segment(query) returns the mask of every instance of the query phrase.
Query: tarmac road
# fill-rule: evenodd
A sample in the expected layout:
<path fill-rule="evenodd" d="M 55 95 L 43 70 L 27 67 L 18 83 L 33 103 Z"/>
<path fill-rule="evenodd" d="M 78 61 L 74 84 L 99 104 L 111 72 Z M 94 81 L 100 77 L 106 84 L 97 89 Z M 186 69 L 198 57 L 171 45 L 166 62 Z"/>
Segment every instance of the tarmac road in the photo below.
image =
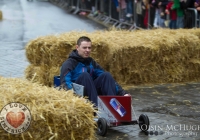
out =
<path fill-rule="evenodd" d="M 109 129 L 107 134 L 105 137 L 97 136 L 97 139 L 102 140 L 161 140 L 200 140 L 200 81 L 199 83 L 169 84 L 134 86 L 125 87 L 132 96 L 132 103 L 136 116 L 136 120 L 143 113 L 149 116 L 150 122 L 150 126 L 149 131 L 145 133 L 141 132 L 138 125 L 132 125 L 113 127 Z M 89 20 L 88 19 L 67 13 L 62 9 L 50 3 L 46 2 L 19 0 L 0 0 L 0 8 L 3 12 L 3 19 L 0 23 L 0 75 L 6 77 L 24 77 L 24 71 L 28 64 L 27 60 L 26 60 L 24 47 L 28 41 L 37 37 L 52 34 L 56 34 L 73 30 L 85 30 L 89 32 L 96 30 L 102 30 L 106 28 Z"/>
<path fill-rule="evenodd" d="M 7 77 L 23 77 L 25 68 L 28 66 L 28 63 L 25 56 L 25 52 L 24 48 L 27 43 L 32 39 L 42 36 L 67 32 L 72 31 L 84 31 L 91 32 L 97 30 L 102 30 L 106 28 L 86 18 L 80 18 L 76 15 L 69 14 L 64 10 L 48 2 L 44 2 L 35 0 L 31 1 L 23 0 L 0 0 L 0 9 L 3 14 L 3 20 L 0 21 L 0 75 Z"/>
<path fill-rule="evenodd" d="M 147 133 L 141 132 L 138 125 L 132 125 L 134 126 L 129 125 L 125 126 L 112 127 L 108 131 L 106 137 L 97 137 L 101 140 L 131 140 L 135 139 L 140 140 L 200 140 L 200 130 L 200 83 L 187 83 L 183 84 L 165 84 L 155 85 L 137 86 L 127 87 L 126 89 L 131 93 L 132 97 L 132 104 L 137 117 L 138 119 L 140 114 L 145 114 L 149 117 L 150 123 L 149 131 Z"/>

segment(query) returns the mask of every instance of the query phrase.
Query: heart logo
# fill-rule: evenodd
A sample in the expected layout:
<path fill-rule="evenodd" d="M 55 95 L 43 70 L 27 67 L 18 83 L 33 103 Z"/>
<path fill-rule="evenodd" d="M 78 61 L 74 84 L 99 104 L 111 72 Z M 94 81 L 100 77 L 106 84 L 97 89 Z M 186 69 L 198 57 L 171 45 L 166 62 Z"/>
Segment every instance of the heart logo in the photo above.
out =
<path fill-rule="evenodd" d="M 12 112 L 8 112 L 6 116 L 6 120 L 7 120 L 9 124 L 15 128 L 19 127 L 24 121 L 25 119 L 25 114 L 23 112 L 19 112 L 15 113 L 11 111 Z"/>

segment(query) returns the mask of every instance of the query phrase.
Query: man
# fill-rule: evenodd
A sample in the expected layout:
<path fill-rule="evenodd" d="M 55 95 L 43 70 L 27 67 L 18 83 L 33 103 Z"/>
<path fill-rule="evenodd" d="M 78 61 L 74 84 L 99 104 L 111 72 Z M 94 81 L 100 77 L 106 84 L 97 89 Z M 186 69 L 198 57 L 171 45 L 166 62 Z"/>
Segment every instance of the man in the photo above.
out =
<path fill-rule="evenodd" d="M 69 56 L 69 57 L 63 64 L 61 68 L 61 76 L 60 74 L 61 85 L 65 87 L 68 90 L 72 89 L 72 83 L 76 83 L 84 86 L 85 88 L 85 96 L 88 96 L 90 101 L 96 105 L 97 107 L 97 96 L 100 95 L 108 95 L 129 96 L 122 88 L 118 83 L 116 83 L 110 73 L 104 71 L 90 56 L 91 51 L 92 47 L 92 44 L 91 39 L 85 36 L 81 36 L 77 41 L 76 50 L 73 50 Z"/>

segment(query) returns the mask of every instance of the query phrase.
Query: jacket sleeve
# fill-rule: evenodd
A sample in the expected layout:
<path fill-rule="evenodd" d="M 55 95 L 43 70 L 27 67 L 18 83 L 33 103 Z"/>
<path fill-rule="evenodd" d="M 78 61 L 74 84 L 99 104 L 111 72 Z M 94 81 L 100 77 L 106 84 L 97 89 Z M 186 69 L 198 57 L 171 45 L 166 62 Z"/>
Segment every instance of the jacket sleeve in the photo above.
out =
<path fill-rule="evenodd" d="M 77 62 L 71 59 L 68 59 L 68 60 L 64 62 L 61 68 L 61 72 L 60 77 L 61 86 L 67 90 L 73 89 L 72 88 L 72 86 L 71 75 L 72 77 L 71 72 L 75 67 L 77 63 Z"/>
<path fill-rule="evenodd" d="M 65 78 L 65 89 L 66 87 L 68 91 L 69 90 L 72 89 L 72 85 L 71 76 L 71 72 L 69 72 L 65 75 L 64 80 Z"/>

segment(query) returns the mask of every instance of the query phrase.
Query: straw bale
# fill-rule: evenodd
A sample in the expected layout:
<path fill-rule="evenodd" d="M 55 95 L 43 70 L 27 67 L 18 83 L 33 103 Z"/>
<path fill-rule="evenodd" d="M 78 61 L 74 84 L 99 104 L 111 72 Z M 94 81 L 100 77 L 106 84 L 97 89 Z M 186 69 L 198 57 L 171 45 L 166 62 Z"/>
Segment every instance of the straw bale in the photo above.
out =
<path fill-rule="evenodd" d="M 34 47 L 34 43 L 33 41 L 30 49 L 36 49 L 41 50 L 41 48 L 46 47 L 44 43 L 49 44 L 49 51 L 47 51 L 46 60 L 43 59 L 42 53 L 31 54 L 28 59 L 36 57 L 40 60 L 39 67 L 45 64 L 46 66 L 45 72 L 41 73 L 41 77 L 48 77 L 47 75 L 52 75 L 50 69 L 53 67 L 60 68 L 63 62 L 67 59 L 68 55 L 75 47 L 77 38 L 84 35 L 90 37 L 92 41 L 92 51 L 91 56 L 106 70 L 112 73 L 112 74 L 117 81 L 122 84 L 136 84 L 155 83 L 178 82 L 183 82 L 187 81 L 198 80 L 197 76 L 199 75 L 199 64 L 193 62 L 197 62 L 200 60 L 199 56 L 200 52 L 200 45 L 199 41 L 200 37 L 200 29 L 192 29 L 188 30 L 184 29 L 175 30 L 165 29 L 159 29 L 155 30 L 148 30 L 130 31 L 120 30 L 96 31 L 91 33 L 85 32 L 78 32 L 74 31 L 58 35 L 44 37 L 37 39 L 40 44 L 44 44 L 38 47 Z M 49 78 L 45 85 L 51 85 L 50 82 Z M 49 39 L 49 43 L 44 41 Z M 40 52 L 39 50 L 34 52 Z M 37 65 L 31 62 L 31 64 Z"/>
<path fill-rule="evenodd" d="M 58 40 L 59 44 L 55 49 L 51 51 L 52 55 L 53 56 L 51 61 L 53 66 L 61 66 L 62 64 L 67 58 L 69 54 L 74 49 L 75 49 L 77 39 L 81 36 L 88 36 L 92 41 L 92 50 L 91 57 L 93 57 L 103 68 L 108 69 L 108 65 L 109 66 L 106 62 L 108 61 L 106 61 L 109 56 L 108 57 L 109 53 L 108 44 L 103 41 L 102 35 L 99 34 L 102 32 L 97 32 L 99 31 L 92 33 L 88 33 L 83 31 L 81 32 L 71 32 L 62 34 L 58 36 L 59 42 Z M 71 47 L 72 48 L 65 51 L 64 52 L 62 48 L 67 45 L 61 45 L 65 43 L 69 43 L 70 41 Z M 104 54 L 103 56 L 100 52 L 103 52 Z M 56 61 L 59 59 L 61 59 L 61 61 Z M 58 50 L 55 52 L 56 48 Z"/>
<path fill-rule="evenodd" d="M 3 15 L 1 9 L 0 11 L 0 20 L 4 19 L 3 18 Z"/>
<path fill-rule="evenodd" d="M 200 40 L 200 33 L 198 27 L 197 29 L 193 28 L 194 29 L 179 29 L 180 32 L 185 33 L 190 33 L 196 35 L 198 37 L 199 37 Z"/>
<path fill-rule="evenodd" d="M 31 64 L 37 65 L 44 64 L 49 64 L 50 53 L 50 49 L 53 44 L 54 41 L 55 43 L 56 37 L 57 36 L 48 36 L 44 37 L 39 37 L 34 40 L 32 40 L 27 44 L 25 48 L 26 50 L 26 56 L 28 60 Z"/>
<path fill-rule="evenodd" d="M 75 39 L 74 39 L 76 35 L 75 34 L 74 32 L 70 32 L 69 34 L 65 34 L 57 35 L 56 39 L 53 43 L 53 45 L 51 49 L 50 50 L 50 56 L 51 56 L 49 60 L 49 64 L 47 65 L 52 66 L 56 67 L 55 66 L 61 67 L 62 63 L 67 59 L 70 52 L 74 49 L 75 49 L 75 43 L 76 45 Z"/>
<path fill-rule="evenodd" d="M 48 86 L 53 86 L 54 82 L 53 84 L 54 76 L 60 75 L 60 67 L 51 67 L 50 70 L 50 74 L 49 72 L 48 79 L 49 79 L 48 82 Z"/>
<path fill-rule="evenodd" d="M 49 84 L 49 79 L 50 67 L 49 69 L 47 65 L 36 66 L 31 64 L 31 65 L 28 66 L 25 70 L 25 75 L 26 79 L 30 80 L 31 82 L 35 82 L 39 84 L 48 86 Z M 53 82 L 52 80 L 51 83 Z"/>
<path fill-rule="evenodd" d="M 80 140 L 90 139 L 93 140 L 95 139 L 95 123 L 93 119 L 93 114 L 94 110 L 91 103 L 86 101 L 82 98 L 76 96 L 70 91 L 59 91 L 55 89 L 39 85 L 35 83 L 30 83 L 29 81 L 15 78 L 6 78 L 0 77 L 0 108 L 2 108 L 7 104 L 13 102 L 18 102 L 23 104 L 27 106 L 31 113 L 31 123 L 27 131 L 21 134 L 17 135 L 10 134 L 8 133 L 0 127 L 0 139 L 8 139 L 12 140 L 17 139 L 41 139 L 39 140 L 53 139 Z"/>
<path fill-rule="evenodd" d="M 113 51 L 113 58 L 110 64 L 110 71 L 113 75 L 115 79 L 121 83 L 126 84 L 133 84 L 156 83 L 177 82 L 181 82 L 190 81 L 198 78 L 190 75 L 194 75 L 194 70 L 192 67 L 188 68 L 188 60 L 195 56 L 195 58 L 199 56 L 199 40 L 197 36 L 189 32 L 189 30 L 183 34 L 183 32 L 179 31 L 171 30 L 167 30 L 161 29 L 163 30 L 140 31 L 129 35 L 130 39 L 127 37 L 126 39 L 129 41 L 125 41 L 122 49 L 118 49 L 117 51 Z M 197 70 L 200 66 L 195 65 Z M 197 76 L 199 72 L 195 70 Z M 118 45 L 121 42 L 117 42 Z"/>
<path fill-rule="evenodd" d="M 69 53 L 74 49 L 75 49 L 76 42 L 78 37 L 83 36 L 88 36 L 92 39 L 93 45 L 93 50 L 91 56 L 95 58 L 96 61 L 100 63 L 103 68 L 107 69 L 109 65 L 105 62 L 109 56 L 109 51 L 107 46 L 108 46 L 102 39 L 98 37 L 98 31 L 95 35 L 84 32 L 69 32 L 71 33 L 67 33 L 58 35 L 54 35 L 43 37 L 36 38 L 36 39 L 29 42 L 26 46 L 26 56 L 29 62 L 34 65 L 40 65 L 44 64 L 50 66 L 54 66 L 60 67 L 64 61 L 68 58 Z M 104 55 L 98 53 L 103 51 Z"/>
<path fill-rule="evenodd" d="M 28 66 L 25 70 L 25 75 L 26 79 L 27 79 L 35 83 L 35 82 L 42 85 L 49 86 L 53 86 L 53 80 L 55 75 L 59 75 L 60 71 L 60 68 L 58 67 L 49 67 L 48 65 L 44 65 L 36 66 L 31 64 L 31 65 Z"/>
<path fill-rule="evenodd" d="M 49 60 L 48 60 L 50 64 L 48 65 L 52 66 L 56 66 L 60 67 L 63 62 L 68 58 L 69 52 L 71 52 L 73 48 L 71 47 L 73 46 L 66 44 L 66 46 L 64 42 L 62 43 L 61 44 L 60 42 L 59 47 L 57 45 L 53 45 L 50 50 L 50 52 L 51 56 Z"/>
<path fill-rule="evenodd" d="M 38 70 L 39 72 L 40 68 L 39 66 L 35 66 L 32 64 L 31 64 L 28 66 L 27 67 L 24 72 L 25 72 L 25 78 L 33 82 L 35 82 L 39 81 Z"/>

